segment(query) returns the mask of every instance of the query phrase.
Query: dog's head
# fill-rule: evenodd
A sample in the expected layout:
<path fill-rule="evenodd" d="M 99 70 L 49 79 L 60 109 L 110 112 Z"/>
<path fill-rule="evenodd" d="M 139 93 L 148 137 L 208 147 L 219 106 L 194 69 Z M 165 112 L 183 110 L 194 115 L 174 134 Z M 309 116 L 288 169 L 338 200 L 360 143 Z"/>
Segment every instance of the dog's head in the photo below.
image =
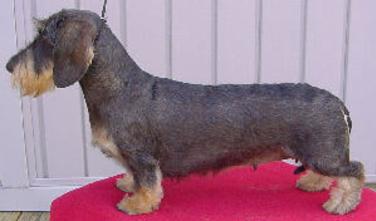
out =
<path fill-rule="evenodd" d="M 94 42 L 103 22 L 97 14 L 88 11 L 72 10 L 63 10 L 55 14 L 44 20 L 36 20 L 35 25 L 38 33 L 33 41 L 25 48 L 20 51 L 10 59 L 6 66 L 7 70 L 12 73 L 12 79 L 14 86 L 19 87 L 23 95 L 37 96 L 55 87 L 66 87 L 81 79 L 87 71 L 94 57 Z"/>

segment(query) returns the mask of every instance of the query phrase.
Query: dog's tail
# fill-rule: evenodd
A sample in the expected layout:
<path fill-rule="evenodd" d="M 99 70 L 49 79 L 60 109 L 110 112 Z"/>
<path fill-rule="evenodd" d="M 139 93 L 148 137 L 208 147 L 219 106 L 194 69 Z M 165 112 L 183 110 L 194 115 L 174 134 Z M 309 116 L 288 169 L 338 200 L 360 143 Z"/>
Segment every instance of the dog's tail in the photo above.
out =
<path fill-rule="evenodd" d="M 355 177 L 359 179 L 364 179 L 364 168 L 363 164 L 357 161 L 351 161 L 348 165 L 344 167 L 340 167 L 338 170 L 338 176 L 342 176 Z"/>
<path fill-rule="evenodd" d="M 342 101 L 340 101 L 343 114 L 344 114 L 345 121 L 348 127 L 349 133 L 351 133 L 352 127 L 352 121 L 350 117 L 350 113 L 346 106 L 345 105 Z M 305 171 L 306 169 L 307 168 L 303 165 L 300 165 L 302 166 L 298 166 L 294 171 L 294 174 L 297 175 Z M 360 167 L 357 162 L 351 164 L 352 167 L 348 169 L 350 170 L 348 171 L 355 171 L 358 173 L 360 171 Z M 352 173 L 350 172 L 350 174 L 354 174 Z"/>

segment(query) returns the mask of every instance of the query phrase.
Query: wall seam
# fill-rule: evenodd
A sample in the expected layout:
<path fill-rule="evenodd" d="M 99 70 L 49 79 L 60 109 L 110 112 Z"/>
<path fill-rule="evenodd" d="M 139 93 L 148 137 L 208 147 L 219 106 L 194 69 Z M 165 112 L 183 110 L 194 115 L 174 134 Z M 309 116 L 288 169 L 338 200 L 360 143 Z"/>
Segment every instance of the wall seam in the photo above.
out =
<path fill-rule="evenodd" d="M 83 150 L 84 176 L 88 177 L 89 176 L 88 161 L 88 148 L 89 148 L 87 136 L 87 132 L 88 128 L 86 126 L 85 122 L 86 118 L 85 113 L 85 106 L 84 102 L 85 102 L 83 94 L 80 89 L 79 98 L 80 108 L 81 122 L 81 126 L 82 140 Z M 79 0 L 75 0 L 75 8 L 77 9 L 81 9 L 81 1 Z"/>
<path fill-rule="evenodd" d="M 172 0 L 165 0 L 165 39 L 166 49 L 165 54 L 166 58 L 165 59 L 166 73 L 166 77 L 172 79 L 173 75 L 172 73 L 173 67 L 173 60 L 172 55 L 173 57 L 172 42 L 172 9 Z"/>
<path fill-rule="evenodd" d="M 127 0 L 120 0 L 120 8 L 119 6 L 120 14 L 119 12 L 120 16 L 121 31 L 120 29 L 121 35 L 121 39 L 123 44 L 126 49 L 127 47 L 128 42 L 127 31 Z"/>
<path fill-rule="evenodd" d="M 80 0 L 75 0 L 75 8 L 80 9 L 81 8 L 81 4 Z"/>
<path fill-rule="evenodd" d="M 43 178 L 48 178 L 49 176 L 48 160 L 48 156 L 46 140 L 46 128 L 44 119 L 44 102 L 43 97 L 38 97 L 36 101 L 37 103 L 38 122 L 39 130 L 40 148 L 42 170 L 42 174 Z M 37 3 L 35 0 L 31 0 L 31 13 L 32 17 L 34 17 L 38 16 Z M 25 40 L 27 39 L 26 37 Z"/>
<path fill-rule="evenodd" d="M 346 102 L 347 89 L 348 71 L 349 50 L 350 43 L 349 38 L 350 40 L 350 32 L 351 12 L 351 0 L 347 0 L 346 3 L 345 11 L 344 24 L 344 33 L 343 54 L 342 72 L 341 75 L 341 97 L 344 103 L 345 102 Z"/>
<path fill-rule="evenodd" d="M 300 77 L 299 81 L 303 84 L 306 80 L 306 53 L 307 33 L 307 28 L 308 8 L 308 0 L 304 0 L 302 1 L 301 10 L 301 31 L 300 54 L 301 52 L 300 59 Z"/>
<path fill-rule="evenodd" d="M 256 20 L 256 39 L 255 43 L 256 45 L 255 50 L 256 48 L 255 55 L 255 60 L 256 66 L 255 64 L 256 71 L 255 69 L 256 76 L 256 80 L 255 78 L 256 83 L 260 83 L 261 81 L 262 67 L 262 34 L 263 14 L 263 1 L 261 0 L 256 0 L 256 14 L 255 12 Z"/>
<path fill-rule="evenodd" d="M 212 15 L 211 22 L 211 31 L 212 29 L 211 38 L 211 51 L 212 49 L 211 58 L 211 78 L 212 84 L 216 85 L 218 82 L 218 0 L 212 0 L 211 7 L 211 17 Z"/>

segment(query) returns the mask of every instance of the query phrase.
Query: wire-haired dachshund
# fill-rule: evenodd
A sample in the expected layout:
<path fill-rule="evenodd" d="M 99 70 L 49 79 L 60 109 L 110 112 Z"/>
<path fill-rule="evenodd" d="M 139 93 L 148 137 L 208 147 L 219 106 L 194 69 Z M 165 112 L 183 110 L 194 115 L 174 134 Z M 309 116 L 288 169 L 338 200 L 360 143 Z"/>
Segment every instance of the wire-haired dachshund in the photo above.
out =
<path fill-rule="evenodd" d="M 329 213 L 344 214 L 352 210 L 359 204 L 364 180 L 363 164 L 349 159 L 349 137 L 351 126 L 349 112 L 341 100 L 327 91 L 305 84 L 273 84 L 221 85 L 215 86 L 183 83 L 169 79 L 156 77 L 142 70 L 132 59 L 104 21 L 96 13 L 79 10 L 62 10 L 46 19 L 37 21 L 36 26 L 38 33 L 31 43 L 11 58 L 6 67 L 12 74 L 14 85 L 20 88 L 22 95 L 38 96 L 56 87 L 65 88 L 78 81 L 82 89 L 89 112 L 94 144 L 100 147 L 103 152 L 117 160 L 127 171 L 126 175 L 117 182 L 118 188 L 134 193 L 119 202 L 118 208 L 130 214 L 139 214 L 148 213 L 158 208 L 163 196 L 162 177 L 182 177 L 192 173 L 202 173 L 220 170 L 235 165 L 256 165 L 266 162 L 291 158 L 299 160 L 302 164 L 296 172 L 307 171 L 297 182 L 297 187 L 306 191 L 320 191 L 329 188 L 335 178 L 337 186 L 331 190 L 329 200 L 322 205 Z"/>

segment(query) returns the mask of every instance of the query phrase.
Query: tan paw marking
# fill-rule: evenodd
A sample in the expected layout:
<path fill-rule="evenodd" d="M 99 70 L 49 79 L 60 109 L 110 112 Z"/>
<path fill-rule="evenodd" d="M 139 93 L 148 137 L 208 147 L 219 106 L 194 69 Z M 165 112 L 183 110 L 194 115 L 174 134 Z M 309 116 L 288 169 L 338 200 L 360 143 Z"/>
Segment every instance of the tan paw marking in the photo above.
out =
<path fill-rule="evenodd" d="M 332 178 L 328 177 L 315 173 L 312 171 L 308 171 L 306 174 L 299 178 L 299 179 L 296 183 L 296 187 L 304 191 L 311 192 L 316 192 L 320 191 L 327 190 L 330 188 L 332 182 Z"/>
<path fill-rule="evenodd" d="M 161 194 L 149 188 L 142 187 L 130 197 L 125 197 L 117 204 L 117 208 L 120 210 L 125 212 L 130 215 L 133 215 L 149 213 L 159 208 L 159 205 L 162 198 Z"/>
<path fill-rule="evenodd" d="M 342 177 L 337 179 L 337 187 L 333 188 L 330 193 L 330 198 L 327 202 L 323 204 L 323 208 L 329 213 L 342 215 L 347 213 L 351 211 L 356 208 L 356 206 L 360 203 L 362 187 L 363 185 L 363 181 L 356 178 L 350 177 Z"/>
<path fill-rule="evenodd" d="M 117 188 L 125 192 L 134 192 L 134 183 L 133 176 L 129 174 L 125 174 L 122 178 L 117 179 L 116 184 Z"/>

